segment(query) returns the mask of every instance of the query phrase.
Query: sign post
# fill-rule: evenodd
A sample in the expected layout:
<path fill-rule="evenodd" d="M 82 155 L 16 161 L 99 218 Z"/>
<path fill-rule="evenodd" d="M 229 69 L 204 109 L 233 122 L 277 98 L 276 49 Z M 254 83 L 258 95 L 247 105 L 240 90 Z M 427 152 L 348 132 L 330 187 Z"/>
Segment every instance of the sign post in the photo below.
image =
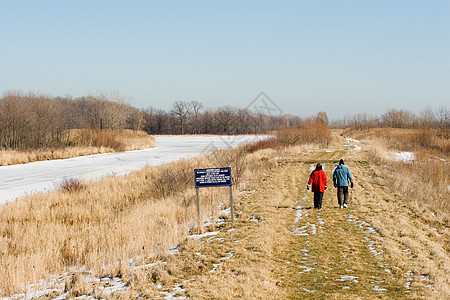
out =
<path fill-rule="evenodd" d="M 196 201 L 197 207 L 197 214 L 198 226 L 199 231 L 200 229 L 200 206 L 199 193 L 199 189 L 200 188 L 196 187 L 196 195 L 197 203 Z"/>
<path fill-rule="evenodd" d="M 230 184 L 230 204 L 231 218 L 231 222 L 234 223 L 234 203 L 233 198 L 232 187 Z"/>
<path fill-rule="evenodd" d="M 231 220 L 233 224 L 234 218 L 234 206 L 232 192 L 232 181 L 231 170 L 230 166 L 225 168 L 218 168 L 196 169 L 194 170 L 195 180 L 196 193 L 197 197 L 197 208 L 198 226 L 200 229 L 200 207 L 199 192 L 199 188 L 206 187 L 211 187 L 230 186 L 230 198 Z"/>

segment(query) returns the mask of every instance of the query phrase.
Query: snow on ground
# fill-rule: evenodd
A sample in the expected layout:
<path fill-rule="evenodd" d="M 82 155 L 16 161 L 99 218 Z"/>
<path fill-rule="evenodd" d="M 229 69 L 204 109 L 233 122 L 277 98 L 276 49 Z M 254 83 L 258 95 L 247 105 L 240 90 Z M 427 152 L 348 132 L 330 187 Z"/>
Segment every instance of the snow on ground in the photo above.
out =
<path fill-rule="evenodd" d="M 412 152 L 401 152 L 399 153 L 395 153 L 395 156 L 396 160 L 401 161 L 408 163 L 410 163 L 415 160 L 415 154 Z"/>
<path fill-rule="evenodd" d="M 358 143 L 361 141 L 351 138 L 346 138 L 346 141 L 353 143 Z"/>
<path fill-rule="evenodd" d="M 92 155 L 60 160 L 42 161 L 25 164 L 0 167 L 0 204 L 34 192 L 55 190 L 55 184 L 59 183 L 65 178 L 78 178 L 82 180 L 93 180 L 112 175 L 124 175 L 134 170 L 141 169 L 147 166 L 153 166 L 188 158 L 208 153 L 214 150 L 232 147 L 259 140 L 264 136 L 164 136 L 156 138 L 156 148 L 123 152 Z"/>
<path fill-rule="evenodd" d="M 400 161 L 406 163 L 412 163 L 415 159 L 415 154 L 412 152 L 386 152 L 385 154 L 388 159 L 396 161 Z"/>
<path fill-rule="evenodd" d="M 359 143 L 361 142 L 357 140 L 352 138 L 346 138 L 346 141 L 351 144 L 347 144 L 343 146 L 349 147 L 353 147 L 352 151 L 353 150 L 361 150 L 361 147 L 358 145 L 353 144 L 355 143 Z"/>

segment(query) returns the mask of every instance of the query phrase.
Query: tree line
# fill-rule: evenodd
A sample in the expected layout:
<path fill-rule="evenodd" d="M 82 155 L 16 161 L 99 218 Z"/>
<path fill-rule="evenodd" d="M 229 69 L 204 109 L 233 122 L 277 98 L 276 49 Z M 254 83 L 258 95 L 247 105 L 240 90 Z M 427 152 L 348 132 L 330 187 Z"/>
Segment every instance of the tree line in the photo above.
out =
<path fill-rule="evenodd" d="M 426 108 L 417 114 L 407 110 L 401 109 L 388 109 L 385 113 L 380 116 L 373 115 L 365 113 L 360 113 L 347 117 L 342 120 L 331 121 L 330 126 L 334 128 L 350 128 L 359 129 L 382 128 L 395 128 L 418 129 L 438 129 L 444 131 L 450 129 L 450 110 L 444 106 L 442 106 L 435 109 L 430 108 Z"/>
<path fill-rule="evenodd" d="M 265 133 L 281 126 L 292 127 L 300 127 L 306 120 L 296 116 L 287 115 L 275 116 L 230 106 L 224 106 L 217 108 L 205 108 L 202 103 L 195 101 L 175 101 L 169 111 L 154 108 L 138 109 L 127 103 L 124 98 L 114 94 L 110 95 L 101 94 L 76 98 L 66 97 L 51 97 L 32 93 L 6 92 L 0 100 L 0 148 L 9 149 L 44 148 L 67 146 L 71 146 L 72 141 L 70 133 L 72 129 L 80 129 L 96 131 L 129 129 L 143 130 L 150 134 L 252 134 Z"/>
<path fill-rule="evenodd" d="M 7 92 L 0 100 L 0 148 L 12 149 L 35 148 L 44 148 L 66 146 L 71 145 L 70 129 L 123 129 L 135 126 L 140 127 L 134 123 L 139 122 L 138 111 L 122 101 L 110 101 L 104 95 L 84 97 L 75 99 L 59 97 L 49 97 L 32 93 L 25 94 L 20 92 Z"/>
<path fill-rule="evenodd" d="M 127 103 L 126 99 L 116 94 L 99 94 L 75 98 L 67 97 L 51 97 L 33 93 L 6 92 L 0 100 L 0 149 L 48 148 L 74 145 L 70 134 L 72 129 L 78 129 L 94 131 L 131 129 L 136 130 L 143 130 L 150 134 L 220 134 L 224 135 L 239 134 L 258 134 L 270 132 L 281 127 L 294 128 L 303 127 L 312 122 L 319 122 L 333 128 L 344 128 L 367 129 L 377 127 L 408 128 L 434 128 L 446 133 L 450 129 L 449 110 L 443 106 L 434 110 L 427 108 L 417 114 L 404 110 L 390 109 L 380 116 L 374 116 L 367 114 L 356 114 L 341 120 L 329 121 L 326 112 L 319 112 L 316 116 L 304 118 L 291 115 L 272 115 L 259 111 L 229 106 L 223 106 L 216 108 L 207 108 L 198 101 L 175 101 L 169 110 L 165 110 L 153 108 L 143 109 L 136 108 Z"/>
<path fill-rule="evenodd" d="M 195 101 L 177 101 L 173 103 L 172 108 L 168 111 L 152 108 L 142 111 L 144 120 L 143 130 L 153 134 L 221 134 L 225 135 L 240 134 L 254 134 L 265 133 L 276 129 L 282 126 L 291 127 L 300 127 L 307 121 L 297 116 L 287 115 L 270 115 L 263 112 L 257 112 L 244 108 L 238 108 L 230 106 L 223 106 L 216 108 L 205 108 L 202 103 Z"/>

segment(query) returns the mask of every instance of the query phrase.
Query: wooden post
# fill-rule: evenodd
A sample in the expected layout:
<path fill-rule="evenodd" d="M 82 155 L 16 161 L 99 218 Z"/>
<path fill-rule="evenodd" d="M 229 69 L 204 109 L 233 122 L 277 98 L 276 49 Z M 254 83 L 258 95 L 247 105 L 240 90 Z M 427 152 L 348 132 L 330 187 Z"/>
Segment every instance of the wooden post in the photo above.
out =
<path fill-rule="evenodd" d="M 234 220 L 234 205 L 232 188 L 233 188 L 230 184 L 230 200 L 231 216 L 231 221 L 233 224 Z"/>
<path fill-rule="evenodd" d="M 197 211 L 198 227 L 198 233 L 200 233 L 201 229 L 200 224 L 201 226 L 200 215 L 200 206 L 199 193 L 199 189 L 200 188 L 196 187 L 196 191 L 197 205 Z"/>

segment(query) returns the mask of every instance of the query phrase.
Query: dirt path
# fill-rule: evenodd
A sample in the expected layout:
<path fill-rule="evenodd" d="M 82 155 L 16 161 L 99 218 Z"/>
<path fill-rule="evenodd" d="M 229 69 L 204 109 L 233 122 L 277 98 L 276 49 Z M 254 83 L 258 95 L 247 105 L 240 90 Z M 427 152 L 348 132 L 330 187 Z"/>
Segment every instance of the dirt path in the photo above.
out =
<path fill-rule="evenodd" d="M 163 289 L 163 293 L 174 298 L 181 297 L 227 299 L 237 298 L 254 299 L 365 299 L 377 298 L 388 299 L 445 298 L 448 294 L 448 247 L 449 229 L 419 218 L 410 210 L 398 196 L 385 188 L 375 169 L 367 161 L 367 153 L 341 139 L 335 149 L 302 153 L 292 158 L 280 160 L 277 168 L 248 183 L 246 189 L 237 196 L 237 220 L 233 227 L 226 223 L 215 227 L 211 226 L 209 234 L 189 238 L 181 247 L 172 266 L 178 265 L 177 271 L 171 274 L 177 279 Z M 351 193 L 351 202 L 347 209 L 339 209 L 331 179 L 333 170 L 340 158 L 344 158 L 352 171 L 357 185 Z M 330 183 L 324 196 L 323 209 L 319 212 L 313 208 L 312 194 L 306 190 L 306 182 L 314 163 L 321 161 Z"/>
<path fill-rule="evenodd" d="M 368 223 L 362 219 L 357 206 L 352 201 L 347 209 L 340 209 L 337 203 L 334 188 L 326 193 L 324 207 L 322 211 L 316 211 L 311 204 L 311 197 L 303 187 L 296 202 L 296 218 L 290 228 L 295 237 L 289 250 L 285 255 L 286 262 L 289 263 L 289 273 L 286 285 L 290 292 L 290 298 L 342 298 L 346 297 L 367 298 L 387 297 L 397 299 L 407 291 L 402 284 L 395 280 L 389 265 L 384 258 L 383 252 L 377 244 L 377 231 Z M 331 179 L 334 166 L 329 163 L 325 165 L 327 177 Z M 307 165 L 303 164 L 302 169 L 306 169 Z"/>

